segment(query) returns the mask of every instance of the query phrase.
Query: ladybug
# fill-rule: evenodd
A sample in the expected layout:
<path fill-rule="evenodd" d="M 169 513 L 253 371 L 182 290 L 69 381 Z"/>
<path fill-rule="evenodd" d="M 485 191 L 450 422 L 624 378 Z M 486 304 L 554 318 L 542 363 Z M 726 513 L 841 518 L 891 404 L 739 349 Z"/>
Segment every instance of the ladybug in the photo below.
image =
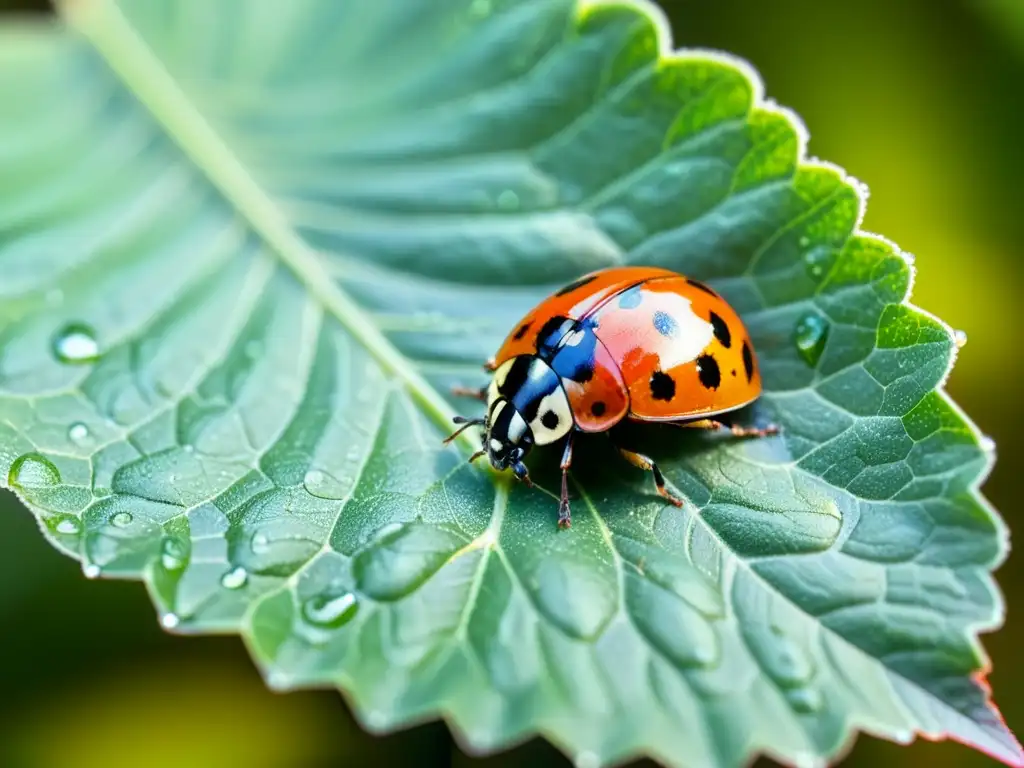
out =
<path fill-rule="evenodd" d="M 665 269 L 644 267 L 613 267 L 589 273 L 559 290 L 528 313 L 509 334 L 494 358 L 483 366 L 493 377 L 484 389 L 453 388 L 454 394 L 474 397 L 488 404 L 484 418 L 454 418 L 461 427 L 444 441 L 448 443 L 469 426 L 484 426 L 483 447 L 469 461 L 487 455 L 495 470 L 511 469 L 518 479 L 532 485 L 523 459 L 534 446 L 566 441 L 561 462 L 562 481 L 558 523 L 563 529 L 571 525 L 567 480 L 576 434 L 608 432 L 621 422 L 657 422 L 704 429 L 729 428 L 736 437 L 775 435 L 778 427 L 752 428 L 725 425 L 714 418 L 752 403 L 761 393 L 761 380 L 751 340 L 738 315 L 721 296 L 705 284 Z M 652 473 L 658 493 L 677 507 L 684 503 L 667 489 L 660 469 L 649 456 L 616 446 L 625 460 Z"/>

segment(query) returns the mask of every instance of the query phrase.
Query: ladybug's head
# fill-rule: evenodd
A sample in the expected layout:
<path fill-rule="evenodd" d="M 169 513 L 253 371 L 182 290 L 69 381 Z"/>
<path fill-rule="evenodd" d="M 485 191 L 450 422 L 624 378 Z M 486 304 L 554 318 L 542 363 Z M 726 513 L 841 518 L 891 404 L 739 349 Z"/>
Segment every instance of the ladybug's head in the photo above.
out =
<path fill-rule="evenodd" d="M 528 472 L 523 460 L 534 445 L 534 436 L 529 426 L 510 401 L 503 397 L 498 397 L 491 404 L 488 412 L 486 433 L 484 439 L 484 448 L 493 467 L 498 470 L 511 468 L 520 480 L 528 480 Z"/>

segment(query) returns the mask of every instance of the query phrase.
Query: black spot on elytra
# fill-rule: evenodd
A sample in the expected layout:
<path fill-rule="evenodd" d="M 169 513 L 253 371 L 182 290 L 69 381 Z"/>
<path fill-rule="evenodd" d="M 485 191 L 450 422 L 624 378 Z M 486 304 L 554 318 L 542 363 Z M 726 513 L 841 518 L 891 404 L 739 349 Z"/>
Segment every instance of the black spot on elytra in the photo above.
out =
<path fill-rule="evenodd" d="M 748 342 L 745 340 L 743 344 L 742 353 L 742 357 L 746 376 L 748 383 L 751 381 L 754 370 L 754 366 L 753 355 Z"/>
<path fill-rule="evenodd" d="M 737 375 L 737 371 L 734 369 L 732 369 L 731 374 L 731 375 L 735 377 Z"/>
<path fill-rule="evenodd" d="M 659 400 L 670 401 L 674 397 L 676 388 L 674 379 L 670 376 L 661 371 L 657 371 L 651 376 L 650 383 L 650 388 L 653 399 Z"/>
<path fill-rule="evenodd" d="M 589 283 L 596 279 L 597 275 L 590 275 L 582 277 L 567 285 L 554 294 L 556 296 L 564 296 Z"/>
<path fill-rule="evenodd" d="M 706 293 L 717 298 L 718 294 L 716 292 L 704 283 L 697 280 L 691 279 L 687 279 L 687 283 L 693 287 Z"/>
<path fill-rule="evenodd" d="M 642 292 L 640 286 L 638 285 L 628 289 L 620 294 L 618 300 L 618 307 L 621 309 L 633 309 L 639 306 L 642 301 Z"/>
<path fill-rule="evenodd" d="M 592 404 L 591 409 L 591 413 L 596 417 L 600 417 L 604 415 L 606 411 L 606 406 L 604 402 L 600 401 L 597 401 Z"/>
<path fill-rule="evenodd" d="M 678 329 L 678 325 L 674 319 L 668 314 L 662 311 L 655 311 L 653 318 L 653 323 L 655 328 L 662 336 L 670 338 L 676 335 Z"/>
<path fill-rule="evenodd" d="M 715 389 L 720 385 L 721 379 L 720 369 L 714 357 L 708 354 L 703 354 L 697 357 L 697 367 L 700 381 L 703 386 L 708 389 Z"/>
<path fill-rule="evenodd" d="M 731 346 L 731 334 L 727 324 L 720 316 L 711 311 L 709 318 L 713 328 L 714 335 L 722 345 L 723 347 L 728 348 Z"/>
<path fill-rule="evenodd" d="M 544 427 L 550 430 L 553 430 L 557 428 L 559 424 L 559 416 L 554 412 L 549 410 L 545 412 L 541 418 L 541 422 Z"/>
<path fill-rule="evenodd" d="M 531 324 L 530 322 L 526 322 L 519 327 L 513 336 L 513 339 L 517 341 L 522 339 L 530 328 Z"/>

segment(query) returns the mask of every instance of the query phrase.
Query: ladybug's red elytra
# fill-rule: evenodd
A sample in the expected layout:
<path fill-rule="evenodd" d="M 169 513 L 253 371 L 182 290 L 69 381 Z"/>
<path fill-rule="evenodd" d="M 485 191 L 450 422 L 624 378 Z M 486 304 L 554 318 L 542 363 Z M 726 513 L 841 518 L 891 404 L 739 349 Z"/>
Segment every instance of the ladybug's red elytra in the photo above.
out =
<path fill-rule="evenodd" d="M 495 357 L 483 367 L 494 374 L 489 386 L 480 390 L 457 388 L 453 392 L 486 401 L 486 416 L 474 419 L 455 417 L 461 427 L 444 441 L 448 442 L 472 424 L 485 427 L 483 448 L 470 458 L 470 462 L 486 454 L 495 470 L 511 469 L 520 480 L 531 482 L 523 459 L 533 447 L 564 440 L 559 527 L 571 525 L 567 481 L 576 433 L 608 432 L 621 422 L 657 422 L 704 429 L 729 428 L 735 436 L 764 436 L 778 432 L 775 426 L 763 428 L 728 427 L 713 418 L 748 405 L 761 394 L 761 380 L 754 349 L 743 323 L 726 301 L 707 285 L 665 269 L 644 267 L 615 267 L 589 273 L 556 292 L 528 313 L 511 331 Z M 652 472 L 658 493 L 678 507 L 684 503 L 667 490 L 660 470 L 650 457 L 616 446 L 623 457 L 636 466 Z"/>

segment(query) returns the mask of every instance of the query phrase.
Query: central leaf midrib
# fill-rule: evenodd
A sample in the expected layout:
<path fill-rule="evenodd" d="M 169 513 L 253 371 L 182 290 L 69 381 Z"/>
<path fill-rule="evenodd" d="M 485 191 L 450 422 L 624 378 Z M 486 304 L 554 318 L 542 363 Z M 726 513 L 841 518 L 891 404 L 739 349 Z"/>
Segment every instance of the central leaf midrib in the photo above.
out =
<path fill-rule="evenodd" d="M 438 391 L 428 382 L 335 281 L 316 252 L 297 233 L 271 198 L 259 185 L 177 83 L 112 0 L 97 0 L 93 2 L 65 2 L 58 6 L 64 18 L 91 43 L 121 81 L 163 129 L 269 247 L 270 251 L 288 268 L 308 293 L 353 336 L 384 369 L 400 379 L 425 413 L 443 429 L 448 428 L 455 413 Z M 477 446 L 470 429 L 459 438 L 465 448 L 474 450 Z"/>

